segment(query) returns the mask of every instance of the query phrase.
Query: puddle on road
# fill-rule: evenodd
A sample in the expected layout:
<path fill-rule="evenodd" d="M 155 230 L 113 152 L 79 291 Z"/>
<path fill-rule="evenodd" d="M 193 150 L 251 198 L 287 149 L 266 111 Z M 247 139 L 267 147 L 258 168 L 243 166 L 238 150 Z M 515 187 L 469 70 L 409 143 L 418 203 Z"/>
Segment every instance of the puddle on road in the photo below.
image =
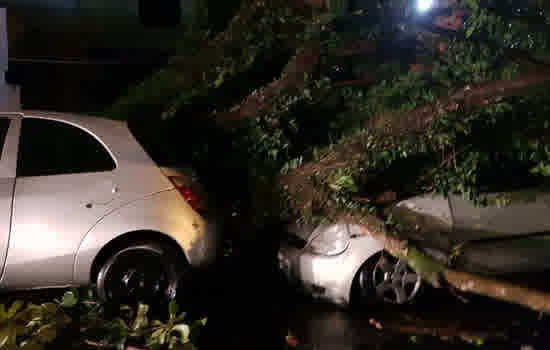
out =
<path fill-rule="evenodd" d="M 508 349 L 527 350 L 547 349 L 550 339 L 550 316 L 542 317 L 538 314 L 518 307 L 481 298 L 477 298 L 466 305 L 446 297 L 430 296 L 409 307 L 385 307 L 377 306 L 367 309 L 349 311 L 334 306 L 305 299 L 297 299 L 288 321 L 289 333 L 295 337 L 298 344 L 295 349 L 328 350 L 399 349 L 487 349 L 504 350 Z"/>
<path fill-rule="evenodd" d="M 308 297 L 298 296 L 286 283 L 274 261 L 268 260 L 257 248 L 238 258 L 225 259 L 214 274 L 209 274 L 204 283 L 197 284 L 205 301 L 209 322 L 206 330 L 205 345 L 200 349 L 284 349 L 285 335 L 290 333 L 297 341 L 296 350 L 363 350 L 408 349 L 429 350 L 434 349 L 546 350 L 550 341 L 550 315 L 540 318 L 538 313 L 516 306 L 481 297 L 467 296 L 469 303 L 465 304 L 445 290 L 436 290 L 426 287 L 413 305 L 399 306 L 374 305 L 360 309 L 342 309 L 333 305 L 314 301 Z"/>

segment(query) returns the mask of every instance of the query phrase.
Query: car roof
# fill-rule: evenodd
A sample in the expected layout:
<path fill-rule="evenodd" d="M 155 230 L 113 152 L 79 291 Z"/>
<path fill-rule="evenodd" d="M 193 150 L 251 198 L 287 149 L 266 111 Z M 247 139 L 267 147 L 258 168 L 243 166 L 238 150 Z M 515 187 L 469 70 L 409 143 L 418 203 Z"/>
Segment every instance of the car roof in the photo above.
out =
<path fill-rule="evenodd" d="M 87 124 L 98 124 L 98 127 L 100 124 L 121 125 L 126 125 L 125 121 L 116 120 L 98 116 L 94 115 L 59 112 L 52 111 L 32 110 L 24 110 L 19 113 L 14 113 L 24 118 L 44 118 L 70 122 L 76 124 L 80 125 Z"/>

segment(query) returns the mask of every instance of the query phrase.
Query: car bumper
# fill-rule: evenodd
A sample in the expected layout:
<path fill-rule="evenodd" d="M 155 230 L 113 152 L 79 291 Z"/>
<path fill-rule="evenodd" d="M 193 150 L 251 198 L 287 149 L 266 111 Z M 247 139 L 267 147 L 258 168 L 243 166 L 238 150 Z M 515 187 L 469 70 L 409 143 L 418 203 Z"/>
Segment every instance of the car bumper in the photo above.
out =
<path fill-rule="evenodd" d="M 203 215 L 204 223 L 204 228 L 199 239 L 194 244 L 190 250 L 189 248 L 186 252 L 187 257 L 191 265 L 197 267 L 208 267 L 221 255 L 222 237 L 221 226 L 218 217 L 211 215 Z"/>
<path fill-rule="evenodd" d="M 348 253 L 348 249 L 339 255 L 329 256 L 313 254 L 304 249 L 299 249 L 283 242 L 278 253 L 279 267 L 292 285 L 297 287 L 313 297 L 341 305 L 345 305 L 349 304 L 351 286 L 354 272 L 354 264 L 350 264 L 350 257 Z"/>

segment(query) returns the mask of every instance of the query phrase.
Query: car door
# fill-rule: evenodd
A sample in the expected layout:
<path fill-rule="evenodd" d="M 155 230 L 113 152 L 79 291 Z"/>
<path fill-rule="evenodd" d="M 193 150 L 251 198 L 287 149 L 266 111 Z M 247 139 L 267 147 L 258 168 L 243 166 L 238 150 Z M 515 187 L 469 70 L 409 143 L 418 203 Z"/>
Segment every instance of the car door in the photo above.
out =
<path fill-rule="evenodd" d="M 12 202 L 14 189 L 16 170 L 16 163 L 17 149 L 19 137 L 20 121 L 20 116 L 16 115 L 0 115 L 0 271 L 0 275 L 3 271 L 6 258 L 10 234 L 11 219 L 12 213 Z"/>
<path fill-rule="evenodd" d="M 17 164 L 17 172 L 13 208 L 12 232 L 2 284 L 5 288 L 25 288 L 66 285 L 72 283 L 74 256 L 83 237 L 92 226 L 112 209 L 117 192 L 114 180 L 115 161 L 103 144 L 93 135 L 79 127 L 62 121 L 37 118 L 23 118 Z"/>

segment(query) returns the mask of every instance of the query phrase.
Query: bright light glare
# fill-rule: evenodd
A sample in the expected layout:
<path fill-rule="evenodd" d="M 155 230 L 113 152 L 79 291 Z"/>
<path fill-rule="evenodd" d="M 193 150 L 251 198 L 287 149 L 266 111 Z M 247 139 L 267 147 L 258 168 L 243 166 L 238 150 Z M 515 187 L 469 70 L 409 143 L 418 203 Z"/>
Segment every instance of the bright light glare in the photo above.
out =
<path fill-rule="evenodd" d="M 432 0 L 417 0 L 417 7 L 419 11 L 424 12 L 429 10 L 433 7 L 434 3 L 434 1 Z"/>

